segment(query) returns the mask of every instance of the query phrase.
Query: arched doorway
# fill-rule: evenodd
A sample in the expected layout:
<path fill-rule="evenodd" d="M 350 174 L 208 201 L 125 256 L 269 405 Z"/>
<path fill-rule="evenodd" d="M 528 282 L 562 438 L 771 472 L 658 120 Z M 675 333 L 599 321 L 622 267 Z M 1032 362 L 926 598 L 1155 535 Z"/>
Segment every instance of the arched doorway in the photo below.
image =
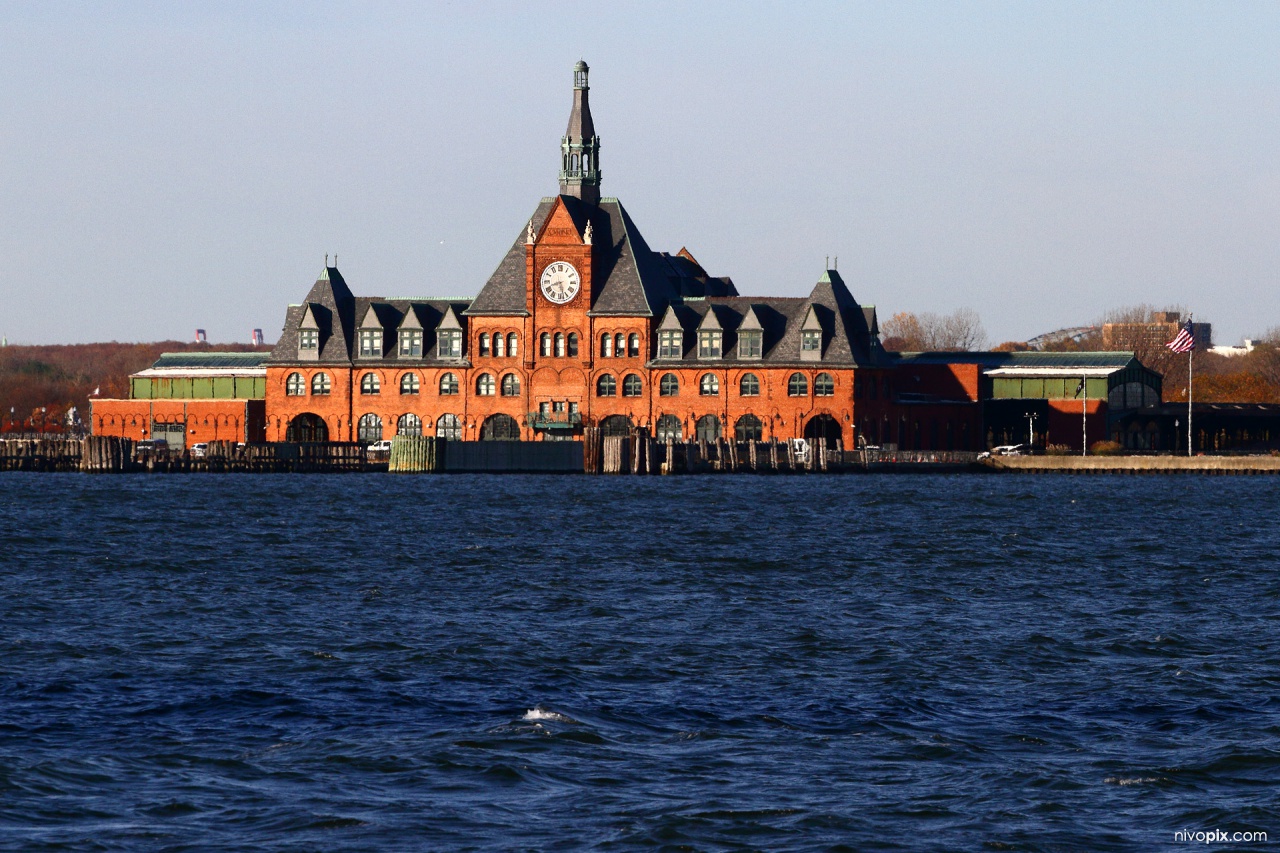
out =
<path fill-rule="evenodd" d="M 318 415 L 311 413 L 304 413 L 298 415 L 291 420 L 286 431 L 286 441 L 306 443 L 325 442 L 329 441 L 329 434 L 326 422 Z"/>
<path fill-rule="evenodd" d="M 629 416 L 621 415 L 613 415 L 605 418 L 600 422 L 602 436 L 628 436 L 632 428 L 631 420 Z"/>
<path fill-rule="evenodd" d="M 842 436 L 842 430 L 835 418 L 827 414 L 819 414 L 809 420 L 805 427 L 804 438 L 812 440 L 822 440 L 825 447 L 833 449 Z"/>
<path fill-rule="evenodd" d="M 717 441 L 721 435 L 721 423 L 719 419 L 716 415 L 705 415 L 698 419 L 696 426 L 696 436 L 698 441 Z"/>
<path fill-rule="evenodd" d="M 676 415 L 666 414 L 660 417 L 656 425 L 656 438 L 659 442 L 676 441 L 682 441 L 682 425 L 680 420 Z"/>
<path fill-rule="evenodd" d="M 520 439 L 520 432 L 518 422 L 512 417 L 505 414 L 495 414 L 486 419 L 482 424 L 480 437 L 482 441 L 516 441 Z"/>
<path fill-rule="evenodd" d="M 755 441 L 762 441 L 763 425 L 760 419 L 752 414 L 745 414 L 738 419 L 735 426 L 735 439 L 740 442 Z"/>

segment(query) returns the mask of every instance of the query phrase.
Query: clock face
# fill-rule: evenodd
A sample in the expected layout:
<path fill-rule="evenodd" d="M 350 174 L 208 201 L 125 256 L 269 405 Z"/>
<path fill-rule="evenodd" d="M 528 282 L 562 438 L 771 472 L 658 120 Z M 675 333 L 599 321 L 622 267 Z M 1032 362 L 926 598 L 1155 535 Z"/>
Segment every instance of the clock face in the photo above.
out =
<path fill-rule="evenodd" d="M 545 297 L 554 304 L 563 304 L 569 302 L 577 293 L 580 287 L 580 279 L 577 270 L 567 262 L 560 261 L 550 264 L 544 271 L 541 278 L 541 290 Z"/>

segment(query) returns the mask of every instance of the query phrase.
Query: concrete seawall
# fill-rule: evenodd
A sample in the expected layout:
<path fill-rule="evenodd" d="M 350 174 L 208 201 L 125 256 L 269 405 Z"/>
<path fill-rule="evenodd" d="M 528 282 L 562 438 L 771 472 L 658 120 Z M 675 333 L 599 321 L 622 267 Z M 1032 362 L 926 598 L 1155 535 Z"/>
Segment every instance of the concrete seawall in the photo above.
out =
<path fill-rule="evenodd" d="M 1021 457 L 993 457 L 979 463 L 992 471 L 1018 473 L 1123 474 L 1155 474 L 1196 473 L 1225 475 L 1280 474 L 1280 457 L 1264 456 L 1092 456 L 1025 456 Z"/>

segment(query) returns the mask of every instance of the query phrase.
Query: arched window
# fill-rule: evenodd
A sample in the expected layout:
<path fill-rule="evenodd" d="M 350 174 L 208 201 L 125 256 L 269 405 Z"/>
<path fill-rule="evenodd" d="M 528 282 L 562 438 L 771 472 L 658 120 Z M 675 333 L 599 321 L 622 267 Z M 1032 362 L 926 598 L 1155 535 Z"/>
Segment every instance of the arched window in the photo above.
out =
<path fill-rule="evenodd" d="M 451 414 L 444 414 L 438 419 L 436 431 L 437 437 L 452 440 L 461 440 L 462 436 L 462 428 L 460 420 L 457 415 Z"/>
<path fill-rule="evenodd" d="M 286 382 L 286 392 L 287 396 L 301 396 L 305 395 L 306 389 L 305 379 L 301 373 L 295 372 L 289 375 Z"/>
<path fill-rule="evenodd" d="M 489 333 L 481 333 L 479 336 L 479 356 L 488 356 L 490 353 L 490 337 Z"/>
<path fill-rule="evenodd" d="M 719 418 L 715 415 L 706 415 L 698 419 L 696 426 L 696 436 L 698 440 L 709 441 L 715 441 L 719 439 L 721 435 L 721 424 Z"/>
<path fill-rule="evenodd" d="M 745 397 L 752 396 L 759 396 L 760 392 L 760 385 L 758 377 L 752 373 L 745 373 L 740 380 L 740 395 Z"/>
<path fill-rule="evenodd" d="M 801 373 L 793 373 L 790 377 L 788 383 L 788 396 L 797 397 L 807 396 L 808 392 L 808 385 L 806 377 Z"/>
<path fill-rule="evenodd" d="M 509 357 L 518 357 L 518 336 L 514 333 L 509 333 L 507 336 L 507 348 Z"/>
<path fill-rule="evenodd" d="M 700 382 L 700 395 L 705 396 L 718 396 L 719 392 L 719 379 L 713 374 L 708 373 L 702 376 Z"/>
<path fill-rule="evenodd" d="M 605 332 L 601 337 L 601 358 L 608 358 L 613 356 L 613 339 L 611 335 Z"/>
<path fill-rule="evenodd" d="M 396 434 L 402 436 L 416 437 L 422 435 L 422 421 L 416 414 L 408 413 L 401 416 L 397 421 Z"/>
<path fill-rule="evenodd" d="M 611 375 L 606 374 L 599 377 L 597 384 L 597 396 L 604 397 L 611 397 L 616 396 L 617 390 L 617 383 L 615 378 Z"/>
<path fill-rule="evenodd" d="M 496 383 L 493 375 L 488 373 L 483 373 L 477 378 L 476 385 L 476 390 L 478 395 L 483 396 L 494 396 L 496 389 Z"/>
<path fill-rule="evenodd" d="M 358 423 L 358 440 L 365 443 L 371 443 L 382 439 L 383 428 L 381 419 L 375 414 L 369 413 L 362 416 Z"/>
<path fill-rule="evenodd" d="M 501 358 L 506 356 L 506 351 L 505 338 L 503 334 L 498 333 L 493 335 L 493 348 L 495 357 Z"/>
<path fill-rule="evenodd" d="M 680 420 L 676 415 L 666 414 L 660 417 L 656 426 L 656 437 L 659 442 L 676 441 L 682 441 L 682 425 Z"/>
<path fill-rule="evenodd" d="M 628 374 L 624 379 L 622 392 L 624 397 L 638 397 L 642 395 L 643 388 L 642 381 L 638 375 L 634 374 Z"/>
<path fill-rule="evenodd" d="M 661 377 L 660 384 L 660 396 L 677 396 L 679 393 L 679 381 L 676 375 L 671 373 L 666 373 Z"/>
<path fill-rule="evenodd" d="M 579 353 L 579 336 L 575 331 L 568 334 L 568 357 L 577 357 Z"/>
<path fill-rule="evenodd" d="M 833 377 L 829 374 L 824 372 L 817 375 L 814 381 L 814 396 L 827 397 L 834 395 L 834 382 Z"/>
<path fill-rule="evenodd" d="M 501 389 L 501 394 L 505 397 L 515 397 L 520 395 L 520 378 L 515 374 L 509 373 L 502 376 Z"/>
<path fill-rule="evenodd" d="M 541 355 L 547 357 L 552 356 L 552 339 L 549 333 L 543 332 L 540 336 L 540 347 Z"/>
<path fill-rule="evenodd" d="M 371 373 L 365 373 L 362 377 L 360 386 L 362 395 L 376 395 L 380 393 L 380 379 L 377 374 Z"/>
<path fill-rule="evenodd" d="M 418 375 L 414 373 L 407 373 L 402 376 L 400 383 L 400 393 L 403 395 L 415 395 L 419 394 L 420 386 L 420 381 Z"/>
<path fill-rule="evenodd" d="M 626 337 L 622 332 L 615 335 L 615 352 L 618 357 L 626 357 Z"/>
<path fill-rule="evenodd" d="M 759 418 L 751 414 L 746 414 L 739 418 L 735 425 L 735 439 L 740 442 L 751 441 L 761 441 L 763 434 L 763 424 Z"/>
<path fill-rule="evenodd" d="M 640 342 L 639 335 L 633 332 L 629 337 L 629 353 L 631 357 L 638 357 L 640 354 Z"/>
<path fill-rule="evenodd" d="M 555 333 L 555 353 L 556 357 L 565 357 L 565 337 L 563 333 Z"/>
<path fill-rule="evenodd" d="M 439 394 L 442 396 L 453 396 L 459 394 L 459 382 L 457 376 L 451 372 L 446 372 L 440 377 L 439 384 Z"/>
<path fill-rule="evenodd" d="M 331 381 L 328 373 L 320 372 L 313 376 L 311 382 L 311 391 L 312 395 L 326 395 L 330 394 L 331 386 Z"/>

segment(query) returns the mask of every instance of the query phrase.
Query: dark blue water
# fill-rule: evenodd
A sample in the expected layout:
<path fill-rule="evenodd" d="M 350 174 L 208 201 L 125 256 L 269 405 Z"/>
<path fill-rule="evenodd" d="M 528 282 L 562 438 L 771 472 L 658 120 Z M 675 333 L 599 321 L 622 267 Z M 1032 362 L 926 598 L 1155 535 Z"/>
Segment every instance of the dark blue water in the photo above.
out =
<path fill-rule="evenodd" d="M 489 476 L 105 476 L 0 474 L 0 847 L 7 850 L 818 849 L 863 850 L 1181 850 L 1177 830 L 1266 831 L 1280 841 L 1280 481 L 1268 478 L 919 476 L 618 478 Z"/>

